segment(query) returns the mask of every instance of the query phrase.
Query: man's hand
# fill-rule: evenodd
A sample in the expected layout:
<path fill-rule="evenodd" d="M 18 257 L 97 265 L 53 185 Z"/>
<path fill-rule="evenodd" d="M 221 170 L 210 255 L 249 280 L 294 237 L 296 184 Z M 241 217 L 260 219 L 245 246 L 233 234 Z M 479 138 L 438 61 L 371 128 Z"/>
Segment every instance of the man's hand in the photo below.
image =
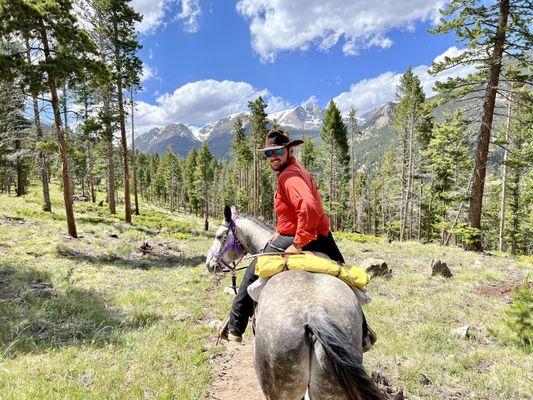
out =
<path fill-rule="evenodd" d="M 297 248 L 293 245 L 289 246 L 285 251 L 287 253 L 301 253 L 302 251 L 298 248 Z"/>

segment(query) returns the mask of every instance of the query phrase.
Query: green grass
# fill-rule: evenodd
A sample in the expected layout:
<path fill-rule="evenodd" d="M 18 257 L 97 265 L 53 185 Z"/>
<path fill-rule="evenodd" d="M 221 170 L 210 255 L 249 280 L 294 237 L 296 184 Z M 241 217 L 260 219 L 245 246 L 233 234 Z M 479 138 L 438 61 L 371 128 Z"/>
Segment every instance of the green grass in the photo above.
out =
<path fill-rule="evenodd" d="M 230 305 L 231 298 L 222 294 L 222 285 L 229 284 L 228 276 L 220 283 L 202 265 L 214 231 L 205 234 L 201 219 L 167 211 L 142 203 L 142 215 L 133 217 L 133 226 L 123 224 L 121 214 L 110 215 L 106 209 L 90 203 L 75 203 L 79 240 L 67 237 L 61 194 L 54 184 L 52 194 L 53 214 L 41 211 L 39 187 L 33 187 L 25 198 L 0 196 L 0 399 L 203 399 L 213 377 L 209 359 L 224 348 L 214 346 L 214 330 L 208 327 L 209 321 L 222 317 Z M 506 254 L 490 256 L 434 245 L 421 245 L 413 242 L 388 244 L 382 240 L 362 235 L 335 233 L 339 245 L 349 263 L 358 264 L 366 258 L 383 258 L 394 272 L 391 280 L 373 279 L 367 291 L 374 300 L 364 309 L 370 324 L 378 332 L 379 339 L 373 350 L 365 355 L 366 369 L 382 371 L 397 386 L 404 386 L 407 398 L 434 399 L 468 398 L 477 399 L 530 399 L 532 361 L 530 349 L 518 346 L 503 322 L 504 311 L 509 305 L 509 296 L 482 294 L 482 289 L 517 282 L 533 269 L 531 257 L 513 258 Z M 455 276 L 451 279 L 430 276 L 430 262 L 437 259 L 447 262 Z M 450 330 L 467 324 L 473 326 L 471 339 L 459 339 L 452 336 Z M 140 246 L 144 241 L 151 244 L 153 251 L 143 255 Z M 431 380 L 429 386 L 421 381 L 422 373 Z"/>
<path fill-rule="evenodd" d="M 133 227 L 122 223 L 120 214 L 113 216 L 103 207 L 87 203 L 75 203 L 79 239 L 72 239 L 65 235 L 66 227 L 59 190 L 53 185 L 53 214 L 40 210 L 38 187 L 32 187 L 30 193 L 23 198 L 0 196 L 0 399 L 143 399 L 201 399 L 212 378 L 209 359 L 223 348 L 214 346 L 213 331 L 207 323 L 222 316 L 229 300 L 216 287 L 215 278 L 208 274 L 203 265 L 212 233 L 197 235 L 203 228 L 203 220 L 171 213 L 143 204 L 143 216 L 134 218 Z M 139 247 L 145 240 L 153 246 L 153 252 L 143 255 Z"/>

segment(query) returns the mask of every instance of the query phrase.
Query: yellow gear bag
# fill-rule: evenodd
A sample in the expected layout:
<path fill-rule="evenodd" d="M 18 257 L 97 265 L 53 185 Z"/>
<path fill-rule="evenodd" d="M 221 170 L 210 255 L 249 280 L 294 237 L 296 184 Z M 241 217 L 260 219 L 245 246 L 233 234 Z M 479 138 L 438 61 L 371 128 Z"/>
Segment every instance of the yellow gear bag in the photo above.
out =
<path fill-rule="evenodd" d="M 258 259 L 255 270 L 255 274 L 262 278 L 266 279 L 285 270 L 303 270 L 305 271 L 329 274 L 337 277 L 346 283 L 354 290 L 357 288 L 361 289 L 369 282 L 371 277 L 364 269 L 359 267 L 340 264 L 332 260 L 321 257 L 308 253 L 296 253 L 289 255 L 270 255 L 258 256 Z"/>

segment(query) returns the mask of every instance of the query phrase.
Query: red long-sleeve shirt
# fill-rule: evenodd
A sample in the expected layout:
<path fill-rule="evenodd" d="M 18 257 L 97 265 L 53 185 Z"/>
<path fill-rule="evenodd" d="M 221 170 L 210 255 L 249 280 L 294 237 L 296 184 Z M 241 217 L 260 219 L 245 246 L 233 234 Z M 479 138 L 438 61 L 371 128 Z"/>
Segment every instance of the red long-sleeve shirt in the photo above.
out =
<path fill-rule="evenodd" d="M 316 185 L 308 171 L 296 163 L 295 157 L 291 157 L 289 164 L 283 171 L 278 174 L 277 189 L 275 194 L 274 203 L 277 216 L 277 220 L 276 231 L 282 235 L 286 235 L 295 236 L 294 243 L 301 247 L 316 239 L 319 234 L 325 236 L 329 233 L 330 227 L 329 222 L 323 210 L 321 199 Z"/>

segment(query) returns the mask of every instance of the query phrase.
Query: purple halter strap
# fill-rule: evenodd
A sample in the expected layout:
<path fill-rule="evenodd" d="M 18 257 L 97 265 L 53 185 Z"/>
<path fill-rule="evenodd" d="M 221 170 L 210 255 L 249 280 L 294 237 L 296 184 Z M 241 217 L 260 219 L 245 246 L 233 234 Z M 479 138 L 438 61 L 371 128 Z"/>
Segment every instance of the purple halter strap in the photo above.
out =
<path fill-rule="evenodd" d="M 224 261 L 223 256 L 228 250 L 233 249 L 237 251 L 241 255 L 241 259 L 247 253 L 243 246 L 238 239 L 236 233 L 236 228 L 235 221 L 239 216 L 235 216 L 229 223 L 229 227 L 233 235 L 232 240 L 224 246 L 224 248 L 215 256 L 218 263 L 223 265 L 227 270 L 231 271 L 235 271 L 237 263 L 233 262 L 233 266 Z"/>

